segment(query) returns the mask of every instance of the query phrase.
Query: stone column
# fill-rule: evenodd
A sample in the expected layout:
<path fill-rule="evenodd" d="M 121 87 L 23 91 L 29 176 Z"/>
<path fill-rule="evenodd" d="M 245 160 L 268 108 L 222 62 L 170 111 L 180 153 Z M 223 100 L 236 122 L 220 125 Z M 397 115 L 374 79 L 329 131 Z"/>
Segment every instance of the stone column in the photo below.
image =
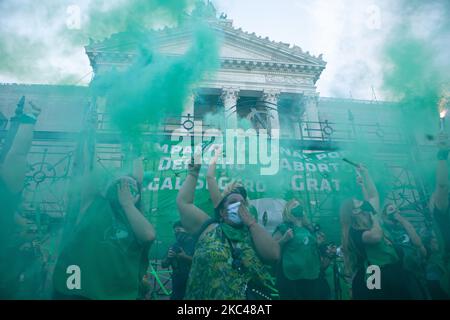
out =
<path fill-rule="evenodd" d="M 305 110 L 303 118 L 307 123 L 303 123 L 302 127 L 303 135 L 306 139 L 307 137 L 314 138 L 318 138 L 322 136 L 319 117 L 318 108 L 318 96 L 304 96 L 305 106 Z"/>
<path fill-rule="evenodd" d="M 196 96 L 194 92 L 192 92 L 187 98 L 186 100 L 183 108 L 183 112 L 182 116 L 185 117 L 187 117 L 189 113 L 192 118 L 194 115 L 195 96 Z"/>
<path fill-rule="evenodd" d="M 280 93 L 280 90 L 271 89 L 267 89 L 269 90 L 264 90 L 262 98 L 263 102 L 267 102 L 269 120 L 268 118 L 268 124 L 270 124 L 267 129 L 269 130 L 274 129 L 280 129 L 279 119 L 278 108 L 278 99 L 281 92 Z"/>
<path fill-rule="evenodd" d="M 226 124 L 227 128 L 232 129 L 236 129 L 238 126 L 238 120 L 237 107 L 236 107 L 239 94 L 239 88 L 223 88 L 221 96 L 222 101 L 223 101 Z"/>

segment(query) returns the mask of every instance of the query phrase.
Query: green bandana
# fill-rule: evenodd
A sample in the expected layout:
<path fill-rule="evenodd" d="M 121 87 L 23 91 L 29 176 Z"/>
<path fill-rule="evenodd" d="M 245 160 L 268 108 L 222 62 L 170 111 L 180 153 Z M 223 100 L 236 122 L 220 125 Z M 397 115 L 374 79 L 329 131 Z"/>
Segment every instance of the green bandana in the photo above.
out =
<path fill-rule="evenodd" d="M 249 232 L 247 227 L 237 228 L 234 227 L 230 225 L 221 222 L 220 226 L 223 232 L 228 239 L 232 241 L 240 242 L 244 242 Z"/>

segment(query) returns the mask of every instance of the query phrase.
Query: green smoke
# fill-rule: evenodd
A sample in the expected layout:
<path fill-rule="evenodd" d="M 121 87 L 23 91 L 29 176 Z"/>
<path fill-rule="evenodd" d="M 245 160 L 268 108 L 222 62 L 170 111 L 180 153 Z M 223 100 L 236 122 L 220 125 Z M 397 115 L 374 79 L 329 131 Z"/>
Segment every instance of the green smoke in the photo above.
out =
<path fill-rule="evenodd" d="M 450 38 L 450 3 L 446 1 L 398 1 L 397 3 L 400 14 L 394 26 L 390 31 L 382 50 L 382 58 L 385 63 L 384 74 L 384 90 L 399 101 L 401 116 L 398 120 L 398 126 L 414 139 L 424 141 L 427 135 L 435 135 L 438 129 L 439 119 L 439 102 L 445 90 L 449 90 L 450 82 L 450 76 L 448 72 L 450 65 L 450 56 L 448 50 L 448 45 Z M 430 181 L 434 175 L 434 162 L 430 162 L 435 156 L 425 153 L 417 153 L 411 144 L 406 152 L 413 155 L 418 163 L 414 170 L 416 175 Z M 412 163 L 407 164 L 407 166 L 412 167 Z M 434 187 L 430 185 L 430 192 Z"/>
<path fill-rule="evenodd" d="M 383 58 L 386 63 L 384 75 L 384 89 L 400 100 L 402 105 L 408 113 L 405 117 L 407 121 L 406 125 L 410 128 L 423 124 L 424 116 L 431 113 L 436 117 L 438 112 L 438 103 L 444 87 L 449 84 L 450 77 L 448 71 L 449 64 L 448 43 L 450 32 L 449 20 L 450 16 L 450 6 L 448 1 L 400 1 L 399 5 L 402 11 L 396 24 L 390 32 L 382 50 Z"/>
<path fill-rule="evenodd" d="M 218 61 L 218 46 L 215 33 L 206 27 L 201 26 L 194 30 L 191 48 L 183 55 L 179 57 L 164 57 L 159 55 L 150 48 L 141 46 L 136 61 L 126 71 L 111 71 L 100 75 L 92 84 L 94 94 L 105 95 L 107 99 L 108 110 L 111 114 L 113 121 L 125 135 L 135 137 L 142 132 L 142 124 L 159 124 L 162 119 L 170 115 L 176 116 L 180 115 L 184 104 L 193 86 L 209 72 L 216 69 Z M 147 43 L 151 42 L 150 38 L 145 37 Z M 130 37 L 126 37 L 129 42 Z"/>
<path fill-rule="evenodd" d="M 82 80 L 82 76 L 88 71 L 88 61 L 83 55 L 82 47 L 87 44 L 90 38 L 99 40 L 107 38 L 113 34 L 131 29 L 136 30 L 141 30 L 155 27 L 174 26 L 181 22 L 192 7 L 196 0 L 134 0 L 130 1 L 120 0 L 109 1 L 105 0 L 79 0 L 75 1 L 65 0 L 60 1 L 52 0 L 37 1 L 27 0 L 16 1 L 6 0 L 0 2 L 0 11 L 2 15 L 0 22 L 0 74 L 22 81 L 41 83 L 77 84 Z M 75 60 L 78 65 L 85 64 L 85 69 L 81 71 L 74 68 L 70 59 Z M 78 21 L 80 25 L 75 27 L 70 24 L 74 21 Z M 68 65 L 60 65 L 62 60 Z"/>
<path fill-rule="evenodd" d="M 87 7 L 87 17 L 85 17 L 85 25 L 81 33 L 82 35 L 91 37 L 95 39 L 102 39 L 120 31 L 141 29 L 141 30 L 155 27 L 158 23 L 165 25 L 175 25 L 182 22 L 187 15 L 187 11 L 193 4 L 195 0 L 139 0 L 125 1 L 121 0 L 111 1 L 90 1 Z"/>

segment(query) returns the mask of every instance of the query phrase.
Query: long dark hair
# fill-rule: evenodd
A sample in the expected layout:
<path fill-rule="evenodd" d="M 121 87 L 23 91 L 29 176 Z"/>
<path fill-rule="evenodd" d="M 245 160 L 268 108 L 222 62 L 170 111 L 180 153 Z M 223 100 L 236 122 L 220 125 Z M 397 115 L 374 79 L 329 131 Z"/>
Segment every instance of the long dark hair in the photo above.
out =
<path fill-rule="evenodd" d="M 356 247 L 352 240 L 350 236 L 350 230 L 353 224 L 353 212 L 354 206 L 353 199 L 346 199 L 342 204 L 340 210 L 341 237 L 342 248 L 344 256 L 344 262 L 347 275 L 352 275 L 355 270 L 355 266 L 357 262 Z"/>

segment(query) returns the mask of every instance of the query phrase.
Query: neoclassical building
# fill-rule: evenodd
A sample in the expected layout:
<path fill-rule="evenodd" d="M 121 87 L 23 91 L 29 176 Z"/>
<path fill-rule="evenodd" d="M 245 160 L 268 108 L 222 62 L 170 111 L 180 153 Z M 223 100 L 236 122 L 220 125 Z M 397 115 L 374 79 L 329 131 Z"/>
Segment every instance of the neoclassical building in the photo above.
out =
<path fill-rule="evenodd" d="M 184 114 L 200 118 L 218 106 L 223 109 L 224 115 L 231 127 L 236 126 L 239 118 L 247 117 L 257 101 L 263 101 L 271 104 L 267 120 L 272 128 L 282 128 L 284 137 L 300 138 L 300 129 L 293 124 L 291 117 L 305 115 L 310 121 L 318 121 L 318 116 L 316 83 L 325 67 L 326 63 L 321 56 L 317 57 L 303 51 L 300 47 L 274 41 L 234 28 L 231 20 L 213 18 L 209 20 L 209 24 L 220 39 L 220 70 L 196 85 L 195 91 L 186 104 Z M 137 47 L 124 50 L 120 48 L 123 38 L 119 33 L 106 40 L 91 43 L 85 48 L 95 74 L 101 74 L 114 67 L 119 68 L 130 64 L 135 56 Z M 176 57 L 185 54 L 192 44 L 192 29 L 167 28 L 154 33 L 156 51 L 160 54 Z"/>
<path fill-rule="evenodd" d="M 198 82 L 187 100 L 181 115 L 169 115 L 158 128 L 150 128 L 152 134 L 165 135 L 189 121 L 200 121 L 209 113 L 220 114 L 225 120 L 228 127 L 239 127 L 240 119 L 247 119 L 255 128 L 280 129 L 280 138 L 304 152 L 320 151 L 326 152 L 353 145 L 362 139 L 376 151 L 376 161 L 384 164 L 383 176 L 392 183 L 390 198 L 395 201 L 418 209 L 410 213 L 415 222 L 422 223 L 425 218 L 419 209 L 424 207 L 431 190 L 417 171 L 418 164 L 432 149 L 428 142 L 405 131 L 396 122 L 402 111 L 394 103 L 320 97 L 316 85 L 327 64 L 321 56 L 314 56 L 297 46 L 271 40 L 236 28 L 231 20 L 212 16 L 208 20 L 209 25 L 220 38 L 220 70 Z M 70 200 L 65 192 L 70 188 L 71 178 L 78 173 L 77 147 L 86 132 L 86 122 L 93 107 L 97 115 L 95 162 L 106 166 L 110 163 L 120 166 L 124 160 L 123 151 L 112 128 L 108 123 L 108 100 L 91 96 L 88 87 L 36 85 L 2 84 L 0 88 L 0 132 L 3 142 L 8 129 L 8 120 L 13 115 L 16 104 L 23 95 L 42 106 L 43 111 L 38 123 L 32 151 L 29 157 L 30 167 L 25 195 L 27 205 L 24 210 L 31 216 L 45 224 L 62 218 Z M 335 241 L 339 241 L 338 214 L 339 196 L 334 192 L 324 192 L 312 183 L 306 183 L 307 179 L 327 179 L 327 172 L 305 172 L 303 191 L 306 205 L 313 219 L 320 222 Z M 136 53 L 136 47 L 132 43 L 124 48 L 123 41 L 124 34 L 116 34 L 107 39 L 90 42 L 85 48 L 95 77 L 108 72 L 113 68 L 123 69 L 130 65 Z M 151 32 L 159 54 L 176 57 L 185 54 L 192 43 L 192 34 L 189 28 L 166 28 Z M 176 219 L 176 213 L 166 217 L 159 215 L 161 208 L 169 202 L 173 205 L 174 199 L 162 201 L 157 195 L 165 186 L 151 189 L 147 214 L 158 218 L 158 223 L 167 226 Z M 164 246 L 171 240 L 170 231 L 159 234 Z M 179 183 L 176 171 L 171 191 Z M 157 172 L 159 163 L 149 167 Z"/>

